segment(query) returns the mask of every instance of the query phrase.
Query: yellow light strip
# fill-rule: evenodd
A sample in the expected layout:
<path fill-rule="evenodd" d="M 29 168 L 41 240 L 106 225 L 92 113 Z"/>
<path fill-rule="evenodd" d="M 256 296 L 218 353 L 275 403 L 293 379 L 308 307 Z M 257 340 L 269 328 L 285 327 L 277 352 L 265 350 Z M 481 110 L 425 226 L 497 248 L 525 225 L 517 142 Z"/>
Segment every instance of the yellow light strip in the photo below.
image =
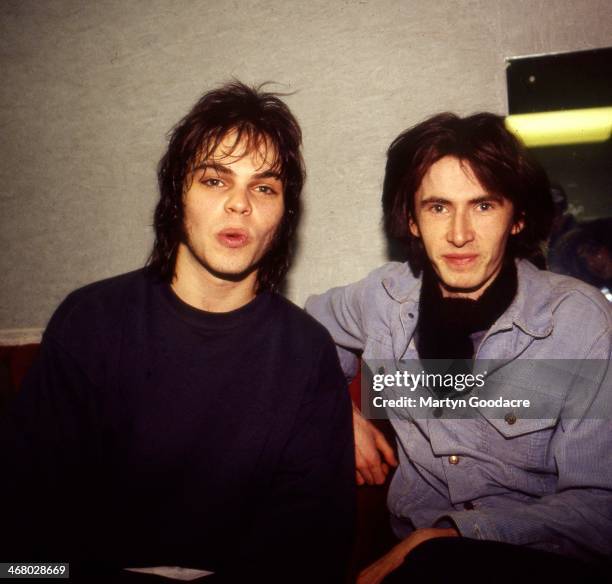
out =
<path fill-rule="evenodd" d="M 529 147 L 561 145 L 583 143 L 604 142 L 612 136 L 612 107 L 594 108 L 511 115 L 506 117 L 506 127 L 517 136 Z"/>

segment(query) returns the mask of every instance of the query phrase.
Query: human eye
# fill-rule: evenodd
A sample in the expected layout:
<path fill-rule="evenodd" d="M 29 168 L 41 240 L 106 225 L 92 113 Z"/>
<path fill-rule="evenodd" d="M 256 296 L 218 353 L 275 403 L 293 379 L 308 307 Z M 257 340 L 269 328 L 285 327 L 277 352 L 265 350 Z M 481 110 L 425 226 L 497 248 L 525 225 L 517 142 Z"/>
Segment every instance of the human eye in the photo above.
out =
<path fill-rule="evenodd" d="M 493 203 L 489 201 L 482 201 L 477 204 L 477 210 L 485 212 L 493 209 L 494 207 Z"/>
<path fill-rule="evenodd" d="M 201 184 L 208 187 L 213 188 L 218 188 L 224 186 L 223 180 L 218 177 L 214 176 L 208 176 L 204 175 L 200 180 Z"/>
<path fill-rule="evenodd" d="M 271 186 L 266 184 L 261 184 L 254 187 L 257 192 L 269 195 L 273 195 L 277 194 L 277 190 Z"/>
<path fill-rule="evenodd" d="M 439 203 L 432 203 L 429 207 L 429 211 L 434 214 L 441 214 L 445 212 L 446 212 L 446 208 L 443 204 Z"/>

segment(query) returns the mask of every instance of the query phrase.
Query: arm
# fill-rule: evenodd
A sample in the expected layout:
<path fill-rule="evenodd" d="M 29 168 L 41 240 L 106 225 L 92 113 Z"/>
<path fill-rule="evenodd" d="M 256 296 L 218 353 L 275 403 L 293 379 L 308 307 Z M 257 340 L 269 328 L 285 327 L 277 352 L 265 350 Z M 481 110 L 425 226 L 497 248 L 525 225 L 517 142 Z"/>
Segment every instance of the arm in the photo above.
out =
<path fill-rule="evenodd" d="M 612 538 L 612 484 L 610 480 L 610 466 L 612 462 L 609 452 L 611 439 L 608 420 L 605 424 L 588 423 L 582 427 L 570 425 L 560 432 L 580 435 L 586 443 L 580 448 L 572 437 L 566 436 L 562 439 L 564 443 L 556 452 L 559 465 L 559 488 L 555 494 L 544 496 L 535 503 L 503 509 L 488 509 L 454 512 L 449 515 L 462 536 L 476 539 L 497 541 L 526 546 L 589 559 L 595 554 L 610 554 Z M 566 449 L 570 452 L 568 457 L 562 453 Z M 603 445 L 605 435 L 607 444 Z"/>
<path fill-rule="evenodd" d="M 271 483 L 262 494 L 264 498 L 259 513 L 241 545 L 242 562 L 246 570 L 265 571 L 259 577 L 271 582 L 342 582 L 346 574 L 353 542 L 355 505 L 354 467 L 350 401 L 332 342 L 325 342 L 317 362 Z M 247 582 L 247 574 L 237 580 Z"/>
<path fill-rule="evenodd" d="M 598 337 L 582 364 L 591 369 L 584 375 L 578 375 L 554 434 L 548 446 L 553 454 L 558 478 L 556 492 L 542 497 L 534 503 L 516 505 L 505 509 L 480 509 L 452 512 L 449 516 L 462 535 L 470 538 L 492 540 L 533 547 L 588 559 L 595 554 L 610 554 L 612 550 L 612 420 L 612 369 L 609 364 L 610 352 L 610 329 Z M 598 370 L 596 378 L 587 384 L 581 382 L 592 377 L 592 370 Z"/>
<path fill-rule="evenodd" d="M 23 386 L 0 425 L 0 462 L 4 479 L 0 483 L 0 497 L 3 507 L 3 556 L 8 560 L 34 561 L 60 557 L 67 558 L 66 550 L 77 543 L 70 540 L 76 531 L 77 520 L 89 506 L 85 500 L 87 480 L 93 464 L 89 442 L 90 412 L 88 381 L 70 357 L 57 343 L 46 335 L 36 359 L 25 379 Z"/>
<path fill-rule="evenodd" d="M 416 547 L 420 544 L 431 539 L 445 537 L 458 537 L 459 534 L 455 528 L 425 528 L 416 530 L 405 539 L 392 548 L 388 553 L 362 571 L 359 575 L 357 584 L 378 584 L 383 581 L 386 576 L 401 566 L 408 554 Z"/>
<path fill-rule="evenodd" d="M 312 296 L 306 302 L 305 309 L 325 326 L 331 334 L 336 344 L 341 365 L 347 379 L 352 379 L 358 372 L 358 363 L 354 352 L 362 352 L 366 341 L 364 304 L 372 283 L 379 281 L 375 272 L 363 280 L 351 285 L 332 289 L 322 295 Z M 382 433 L 369 421 L 361 413 L 357 407 L 353 405 L 353 421 L 355 448 L 356 474 L 357 484 L 383 484 L 391 466 L 397 466 L 397 461 L 393 450 Z"/>
<path fill-rule="evenodd" d="M 396 467 L 398 463 L 393 449 L 382 432 L 363 416 L 354 403 L 352 409 L 355 450 L 356 480 L 358 485 L 369 484 L 384 484 L 389 470 L 389 466 Z"/>
<path fill-rule="evenodd" d="M 363 305 L 369 283 L 370 277 L 347 286 L 333 288 L 323 294 L 310 296 L 306 301 L 305 310 L 325 326 L 328 330 L 337 346 L 346 350 L 339 352 L 340 362 L 345 373 L 349 374 L 349 379 L 353 377 L 357 371 L 355 365 L 355 361 L 350 359 L 349 355 L 363 350 L 366 338 Z"/>

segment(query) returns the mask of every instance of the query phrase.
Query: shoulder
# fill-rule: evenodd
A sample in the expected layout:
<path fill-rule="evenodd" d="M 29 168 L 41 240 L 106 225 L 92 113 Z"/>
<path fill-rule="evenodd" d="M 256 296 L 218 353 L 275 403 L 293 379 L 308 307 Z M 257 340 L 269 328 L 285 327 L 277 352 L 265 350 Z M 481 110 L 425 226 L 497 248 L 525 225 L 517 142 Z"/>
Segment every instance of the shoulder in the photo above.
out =
<path fill-rule="evenodd" d="M 318 299 L 342 297 L 348 303 L 357 306 L 365 310 L 380 306 L 388 301 L 402 302 L 417 293 L 420 285 L 420 279 L 414 275 L 407 263 L 389 262 L 372 271 L 362 279 L 350 284 L 333 288 L 322 294 L 312 296 L 307 300 L 306 309 L 310 312 L 309 306 Z"/>
<path fill-rule="evenodd" d="M 419 280 L 412 272 L 408 264 L 399 262 L 388 262 L 373 270 L 360 280 L 348 286 L 360 288 L 369 292 L 375 293 L 381 290 L 386 290 L 394 296 L 401 296 L 409 292 Z"/>
<path fill-rule="evenodd" d="M 92 283 L 71 292 L 59 306 L 53 315 L 44 334 L 53 338 L 63 344 L 73 337 L 79 337 L 79 331 L 84 329 L 88 332 L 93 332 L 102 327 L 120 323 L 130 297 L 136 297 L 143 292 L 150 277 L 145 268 Z"/>
<path fill-rule="evenodd" d="M 408 264 L 396 262 L 389 262 L 369 273 L 365 278 L 349 285 L 333 288 L 322 294 L 312 296 L 306 301 L 305 309 L 330 330 L 337 344 L 350 349 L 362 350 L 365 337 L 372 334 L 384 335 L 396 325 L 400 305 L 410 301 L 416 306 L 420 291 L 420 279 L 414 276 Z"/>
<path fill-rule="evenodd" d="M 591 346 L 600 340 L 609 339 L 612 329 L 612 308 L 602 293 L 597 289 L 575 278 L 538 269 L 524 261 L 520 268 L 520 276 L 529 278 L 531 283 L 528 287 L 529 309 L 536 318 L 544 313 L 549 323 L 560 357 L 566 350 L 576 355 L 588 352 Z"/>
<path fill-rule="evenodd" d="M 337 392 L 339 388 L 345 389 L 346 383 L 340 364 L 335 344 L 329 331 L 313 317 L 284 297 L 274 294 L 272 306 L 275 316 L 275 344 L 284 361 L 291 369 L 291 376 L 298 372 L 298 378 L 306 383 L 294 383 L 291 391 L 300 391 L 300 387 L 308 392 L 303 396 L 310 400 L 313 396 L 327 394 L 331 396 L 337 393 L 343 399 L 348 397 L 348 391 Z"/>
<path fill-rule="evenodd" d="M 333 346 L 333 342 L 329 333 L 325 327 L 312 316 L 289 300 L 279 294 L 274 293 L 272 296 L 272 309 L 277 316 L 278 323 L 282 323 L 282 327 L 291 338 L 304 344 L 315 345 L 328 345 Z"/>
<path fill-rule="evenodd" d="M 550 292 L 550 308 L 553 315 L 558 319 L 562 317 L 567 318 L 584 318 L 590 316 L 598 322 L 602 328 L 610 328 L 612 324 L 612 307 L 600 290 L 576 278 L 547 271 L 540 271 L 541 277 L 546 279 L 548 288 Z"/>
<path fill-rule="evenodd" d="M 555 326 L 567 333 L 569 338 L 579 339 L 579 343 L 591 356 L 596 344 L 601 347 L 608 346 L 608 354 L 612 332 L 612 309 L 610 304 L 599 290 L 577 279 L 548 272 L 552 294 L 551 307 Z"/>
<path fill-rule="evenodd" d="M 557 306 L 564 302 L 570 302 L 598 312 L 604 320 L 610 321 L 610 317 L 612 313 L 610 304 L 600 290 L 576 278 L 549 272 L 545 272 L 548 278 L 552 293 L 553 305 Z"/>
<path fill-rule="evenodd" d="M 377 285 L 384 288 L 385 292 L 395 300 L 399 302 L 403 302 L 410 297 L 414 297 L 416 293 L 420 290 L 420 277 L 415 276 L 411 268 L 408 263 L 393 262 L 389 262 L 369 274 L 366 279 L 370 281 L 370 285 Z"/>

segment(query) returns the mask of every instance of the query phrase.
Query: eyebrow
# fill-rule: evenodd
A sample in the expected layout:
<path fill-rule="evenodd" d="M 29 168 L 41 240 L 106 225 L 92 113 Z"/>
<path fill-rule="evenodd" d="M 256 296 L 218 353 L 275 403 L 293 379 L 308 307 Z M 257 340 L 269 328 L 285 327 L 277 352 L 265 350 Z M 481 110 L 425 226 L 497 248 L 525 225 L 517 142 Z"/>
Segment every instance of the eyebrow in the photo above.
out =
<path fill-rule="evenodd" d="M 504 197 L 494 194 L 489 195 L 485 195 L 471 199 L 467 203 L 473 205 L 485 202 L 496 202 L 504 205 Z M 430 204 L 440 204 L 453 206 L 454 202 L 447 199 L 443 197 L 429 197 L 420 201 L 420 207 L 424 207 Z"/>
<path fill-rule="evenodd" d="M 231 176 L 235 176 L 235 172 L 227 166 L 209 161 L 203 161 L 196 166 L 195 170 L 202 170 L 211 169 L 220 174 Z M 253 175 L 254 179 L 265 179 L 270 178 L 282 181 L 281 176 L 279 173 L 272 170 L 265 170 L 267 171 L 260 172 Z"/>
<path fill-rule="evenodd" d="M 280 181 L 281 179 L 281 175 L 277 172 L 271 170 L 267 170 L 260 173 L 256 173 L 254 176 L 261 179 L 268 178 L 272 178 Z"/>

